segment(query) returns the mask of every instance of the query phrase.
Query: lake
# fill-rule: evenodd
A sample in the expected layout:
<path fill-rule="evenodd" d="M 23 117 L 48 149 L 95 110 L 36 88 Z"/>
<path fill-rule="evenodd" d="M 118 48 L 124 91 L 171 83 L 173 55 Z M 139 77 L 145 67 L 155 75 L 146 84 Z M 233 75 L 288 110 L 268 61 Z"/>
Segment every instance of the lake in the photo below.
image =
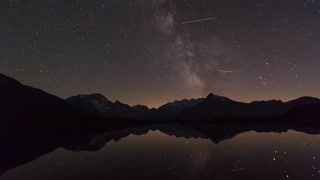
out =
<path fill-rule="evenodd" d="M 28 159 L 26 163 L 16 164 L 1 175 L 0 179 L 14 180 L 19 179 L 320 179 L 320 134 L 281 128 L 273 131 L 271 126 L 265 130 L 255 126 L 250 128 L 221 126 L 217 125 L 182 125 L 176 124 L 174 125 L 157 125 L 119 130 L 95 135 L 71 138 L 61 144 L 58 143 L 51 147 L 45 143 L 36 148 L 44 146 L 46 150 L 38 152 L 38 156 L 32 153 L 27 144 L 23 147 L 19 147 L 26 157 L 32 154 L 32 158 Z M 23 152 L 24 147 L 28 153 Z"/>

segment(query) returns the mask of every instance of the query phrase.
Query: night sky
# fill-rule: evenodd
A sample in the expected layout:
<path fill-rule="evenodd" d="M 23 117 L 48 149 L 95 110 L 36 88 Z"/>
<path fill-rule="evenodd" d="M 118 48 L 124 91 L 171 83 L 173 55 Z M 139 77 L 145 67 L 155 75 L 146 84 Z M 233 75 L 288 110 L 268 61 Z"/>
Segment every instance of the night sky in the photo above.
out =
<path fill-rule="evenodd" d="M 204 97 L 210 92 L 237 100 L 247 102 L 255 100 L 280 99 L 284 101 L 306 95 L 320 97 L 320 0 L 163 0 L 0 0 L 0 72 L 17 79 L 23 83 L 36 87 L 63 98 L 78 94 L 101 93 L 111 100 L 119 100 L 131 105 L 144 104 L 153 107 L 178 99 Z"/>

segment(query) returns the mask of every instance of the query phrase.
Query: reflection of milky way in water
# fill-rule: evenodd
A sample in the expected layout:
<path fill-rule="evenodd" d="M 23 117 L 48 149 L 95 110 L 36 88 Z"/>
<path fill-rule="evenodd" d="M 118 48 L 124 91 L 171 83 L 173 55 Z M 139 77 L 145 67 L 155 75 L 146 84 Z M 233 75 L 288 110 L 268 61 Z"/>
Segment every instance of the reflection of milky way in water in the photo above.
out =
<path fill-rule="evenodd" d="M 11 170 L 2 177 L 4 179 L 18 179 L 22 178 L 31 179 L 37 178 L 46 179 L 50 178 L 55 179 L 71 178 L 75 179 L 84 178 L 136 178 L 166 178 L 180 179 L 190 178 L 197 179 L 228 178 L 263 179 L 284 179 L 288 177 L 295 179 L 320 179 L 320 162 L 319 149 L 320 135 L 308 135 L 303 133 L 292 131 L 285 133 L 257 133 L 252 131 L 240 134 L 229 140 L 223 141 L 217 144 L 207 139 L 181 138 L 166 135 L 158 131 L 149 131 L 147 134 L 139 136 L 135 135 L 131 135 L 116 142 L 112 141 L 108 143 L 100 150 L 96 152 L 73 152 L 59 149 L 36 160 L 30 163 Z"/>

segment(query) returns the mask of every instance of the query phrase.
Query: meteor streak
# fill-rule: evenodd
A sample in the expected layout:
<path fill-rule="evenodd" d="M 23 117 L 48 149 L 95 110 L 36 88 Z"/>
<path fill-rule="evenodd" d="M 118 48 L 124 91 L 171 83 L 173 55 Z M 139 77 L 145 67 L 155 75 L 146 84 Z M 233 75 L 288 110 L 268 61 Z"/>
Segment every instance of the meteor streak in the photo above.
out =
<path fill-rule="evenodd" d="M 180 23 L 182 24 L 186 24 L 200 22 L 212 20 L 213 20 L 217 19 L 214 17 L 213 18 L 209 18 L 194 20 L 187 21 Z"/>
<path fill-rule="evenodd" d="M 233 71 L 223 70 L 218 70 L 219 72 L 228 73 L 235 73 Z"/>

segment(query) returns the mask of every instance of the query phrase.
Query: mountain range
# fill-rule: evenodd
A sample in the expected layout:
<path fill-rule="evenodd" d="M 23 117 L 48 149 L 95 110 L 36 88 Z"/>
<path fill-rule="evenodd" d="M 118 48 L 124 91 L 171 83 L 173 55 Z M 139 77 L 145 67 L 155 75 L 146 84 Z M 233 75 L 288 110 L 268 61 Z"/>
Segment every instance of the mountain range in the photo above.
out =
<path fill-rule="evenodd" d="M 114 120 L 118 122 L 129 121 L 167 122 L 186 121 L 228 122 L 232 121 L 237 123 L 242 122 L 280 122 L 306 124 L 317 124 L 320 117 L 320 99 L 312 97 L 303 97 L 287 102 L 283 102 L 278 100 L 262 101 L 256 101 L 249 103 L 237 102 L 226 97 L 210 94 L 205 98 L 176 101 L 166 104 L 156 109 L 150 109 L 146 106 L 140 105 L 130 106 L 119 101 L 112 102 L 101 94 L 81 95 L 73 96 L 64 100 L 41 90 L 24 85 L 17 81 L 0 73 L 0 116 L 1 120 L 0 124 L 2 128 L 17 127 L 24 129 L 42 127 L 52 128 L 57 127 L 73 128 L 81 123 L 84 126 L 92 124 L 101 124 L 101 122 Z"/>
<path fill-rule="evenodd" d="M 140 105 L 130 107 L 129 105 L 117 101 L 113 103 L 102 95 L 100 94 L 92 94 L 90 95 L 80 95 L 71 97 L 66 100 L 67 102 L 83 111 L 99 115 L 105 117 L 115 117 L 123 119 L 147 120 L 154 121 L 218 121 L 221 119 L 249 119 L 256 118 L 256 121 L 259 121 L 259 117 L 262 119 L 268 118 L 276 120 L 288 118 L 300 118 L 298 119 L 308 118 L 308 122 L 312 122 L 318 118 L 320 114 L 320 99 L 312 97 L 303 97 L 293 100 L 287 102 L 283 102 L 279 100 L 261 101 L 256 101 L 249 103 L 238 102 L 225 97 L 212 94 L 210 94 L 205 98 L 176 101 L 165 104 L 156 109 L 150 109 L 146 106 Z"/>

